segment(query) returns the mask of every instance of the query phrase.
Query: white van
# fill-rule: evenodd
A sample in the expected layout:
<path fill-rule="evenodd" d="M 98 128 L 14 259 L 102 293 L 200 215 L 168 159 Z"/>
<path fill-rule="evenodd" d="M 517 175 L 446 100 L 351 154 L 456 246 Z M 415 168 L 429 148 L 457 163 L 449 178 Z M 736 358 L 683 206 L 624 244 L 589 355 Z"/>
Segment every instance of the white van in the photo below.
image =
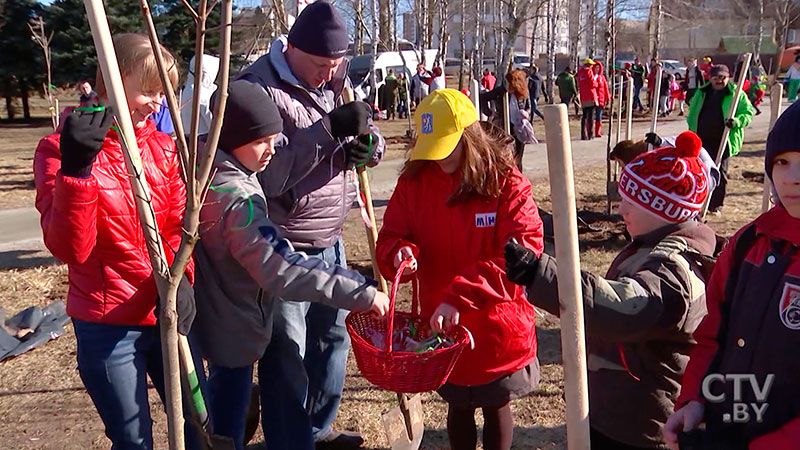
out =
<path fill-rule="evenodd" d="M 379 52 L 375 61 L 376 81 L 376 88 L 380 88 L 384 84 L 384 80 L 390 68 L 394 70 L 395 74 L 404 73 L 408 81 L 416 72 L 416 68 L 421 56 L 418 51 L 410 50 L 400 51 Z M 369 73 L 373 58 L 372 53 L 352 58 L 349 63 L 349 77 L 355 92 L 361 98 L 367 100 L 370 96 L 370 81 Z M 431 69 L 437 53 L 436 49 L 425 50 L 426 67 Z"/>

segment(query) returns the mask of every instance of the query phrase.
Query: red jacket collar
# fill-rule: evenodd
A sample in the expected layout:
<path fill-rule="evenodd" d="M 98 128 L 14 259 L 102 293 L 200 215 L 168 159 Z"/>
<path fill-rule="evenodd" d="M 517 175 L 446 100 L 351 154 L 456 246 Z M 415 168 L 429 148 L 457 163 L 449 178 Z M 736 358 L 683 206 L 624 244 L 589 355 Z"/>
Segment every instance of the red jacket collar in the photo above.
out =
<path fill-rule="evenodd" d="M 793 245 L 800 246 L 800 218 L 796 218 L 790 215 L 782 205 L 778 205 L 760 216 L 754 221 L 758 234 L 765 234 L 770 237 L 785 240 L 792 243 Z"/>

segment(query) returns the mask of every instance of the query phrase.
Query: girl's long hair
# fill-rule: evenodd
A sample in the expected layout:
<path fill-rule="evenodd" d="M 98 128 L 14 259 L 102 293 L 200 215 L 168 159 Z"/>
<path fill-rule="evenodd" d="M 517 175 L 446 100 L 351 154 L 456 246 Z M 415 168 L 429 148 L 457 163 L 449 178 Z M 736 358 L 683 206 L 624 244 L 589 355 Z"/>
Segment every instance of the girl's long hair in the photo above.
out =
<path fill-rule="evenodd" d="M 463 145 L 463 157 L 459 169 L 461 182 L 459 186 L 446 202 L 448 206 L 467 201 L 473 196 L 499 197 L 506 179 L 515 176 L 513 169 L 516 165 L 513 155 L 513 139 L 504 133 L 497 127 L 488 122 L 476 122 L 465 129 L 459 144 Z M 436 164 L 436 161 L 420 160 L 407 160 L 400 173 L 413 179 L 417 178 L 424 168 L 431 164 Z"/>
<path fill-rule="evenodd" d="M 519 99 L 524 99 L 529 97 L 529 94 L 527 82 L 527 74 L 522 70 L 516 69 L 507 74 L 506 78 L 508 82 L 508 91 L 513 94 Z"/>

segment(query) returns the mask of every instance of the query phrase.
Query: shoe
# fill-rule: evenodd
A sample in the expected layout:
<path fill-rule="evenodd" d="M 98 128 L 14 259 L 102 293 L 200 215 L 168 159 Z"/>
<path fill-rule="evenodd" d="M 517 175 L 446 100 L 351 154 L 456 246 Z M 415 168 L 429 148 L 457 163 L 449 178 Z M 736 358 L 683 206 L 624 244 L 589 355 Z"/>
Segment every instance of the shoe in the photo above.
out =
<path fill-rule="evenodd" d="M 364 440 L 360 433 L 351 431 L 343 431 L 333 430 L 326 438 L 315 443 L 315 447 L 320 450 L 324 449 L 335 450 L 351 450 L 360 448 L 363 444 Z"/>
<path fill-rule="evenodd" d="M 684 112 L 682 110 L 679 114 L 679 116 L 684 116 Z"/>
<path fill-rule="evenodd" d="M 594 137 L 602 137 L 602 135 L 601 131 L 603 123 L 601 122 L 595 122 L 595 132 Z"/>
<path fill-rule="evenodd" d="M 709 215 L 714 216 L 721 216 L 723 207 L 721 206 L 720 206 L 709 210 L 708 213 Z"/>

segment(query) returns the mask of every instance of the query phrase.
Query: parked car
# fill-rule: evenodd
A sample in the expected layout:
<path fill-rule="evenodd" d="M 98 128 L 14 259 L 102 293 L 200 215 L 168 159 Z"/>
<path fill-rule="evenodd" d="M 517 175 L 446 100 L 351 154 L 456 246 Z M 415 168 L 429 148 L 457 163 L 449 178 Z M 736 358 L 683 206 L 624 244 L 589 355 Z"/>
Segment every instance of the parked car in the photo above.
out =
<path fill-rule="evenodd" d="M 661 61 L 663 67 L 666 72 L 675 76 L 676 80 L 682 80 L 685 75 L 686 71 L 686 66 L 681 62 L 677 60 L 667 60 L 665 59 Z"/>

